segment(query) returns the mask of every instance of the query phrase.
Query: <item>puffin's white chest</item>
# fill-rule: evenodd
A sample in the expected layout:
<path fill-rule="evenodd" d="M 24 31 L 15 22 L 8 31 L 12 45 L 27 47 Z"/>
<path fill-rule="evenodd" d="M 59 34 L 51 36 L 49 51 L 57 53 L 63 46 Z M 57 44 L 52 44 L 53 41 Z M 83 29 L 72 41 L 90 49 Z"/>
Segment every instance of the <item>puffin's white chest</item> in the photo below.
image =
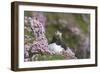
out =
<path fill-rule="evenodd" d="M 49 44 L 49 46 L 48 46 L 50 51 L 56 54 L 58 54 L 62 52 L 63 50 L 63 48 L 59 45 L 55 44 L 57 43 L 51 43 L 53 44 Z"/>

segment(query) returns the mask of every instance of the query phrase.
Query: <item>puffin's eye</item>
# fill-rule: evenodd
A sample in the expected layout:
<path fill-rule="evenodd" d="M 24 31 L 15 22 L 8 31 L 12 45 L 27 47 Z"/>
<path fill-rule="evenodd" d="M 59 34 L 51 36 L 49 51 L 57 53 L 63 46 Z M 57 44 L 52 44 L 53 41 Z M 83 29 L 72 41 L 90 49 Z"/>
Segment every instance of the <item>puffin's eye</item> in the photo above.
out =
<path fill-rule="evenodd" d="M 37 16 L 35 19 L 38 20 Z"/>

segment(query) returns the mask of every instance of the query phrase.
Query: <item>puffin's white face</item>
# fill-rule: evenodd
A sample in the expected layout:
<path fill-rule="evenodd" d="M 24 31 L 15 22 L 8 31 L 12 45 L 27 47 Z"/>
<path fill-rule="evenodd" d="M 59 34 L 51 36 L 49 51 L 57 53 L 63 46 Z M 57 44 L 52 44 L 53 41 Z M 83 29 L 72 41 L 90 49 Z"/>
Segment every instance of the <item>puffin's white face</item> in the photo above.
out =
<path fill-rule="evenodd" d="M 62 37 L 62 33 L 59 31 L 55 32 L 55 34 L 61 38 Z"/>

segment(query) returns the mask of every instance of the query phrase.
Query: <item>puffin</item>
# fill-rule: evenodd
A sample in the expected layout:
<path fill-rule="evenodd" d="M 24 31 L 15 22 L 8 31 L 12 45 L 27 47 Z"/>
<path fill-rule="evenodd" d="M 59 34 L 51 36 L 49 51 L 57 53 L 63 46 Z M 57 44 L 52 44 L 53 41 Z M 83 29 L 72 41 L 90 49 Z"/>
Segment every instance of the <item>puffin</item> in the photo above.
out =
<path fill-rule="evenodd" d="M 61 32 L 57 30 L 54 35 L 51 42 L 49 43 L 56 43 L 56 44 L 61 46 L 61 47 L 65 49 L 63 50 L 67 50 L 67 46 L 65 42 L 63 41 L 62 37 L 62 33 Z"/>
<path fill-rule="evenodd" d="M 59 54 L 63 51 L 66 51 L 67 49 L 67 45 L 66 44 L 62 39 L 62 33 L 61 32 L 57 30 L 54 35 L 52 39 L 52 40 L 48 46 L 50 51 L 51 51 L 55 54 Z"/>

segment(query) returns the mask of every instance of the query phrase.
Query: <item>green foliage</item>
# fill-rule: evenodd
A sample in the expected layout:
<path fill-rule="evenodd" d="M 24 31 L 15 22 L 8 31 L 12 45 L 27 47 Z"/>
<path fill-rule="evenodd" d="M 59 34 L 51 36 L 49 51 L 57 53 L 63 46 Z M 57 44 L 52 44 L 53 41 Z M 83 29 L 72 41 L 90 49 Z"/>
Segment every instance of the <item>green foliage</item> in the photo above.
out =
<path fill-rule="evenodd" d="M 63 56 L 59 55 L 39 55 L 38 57 L 38 61 L 42 61 L 45 60 L 43 61 L 48 60 L 64 60 L 65 58 Z"/>
<path fill-rule="evenodd" d="M 78 22 L 78 25 L 83 32 L 86 33 L 87 33 L 88 29 L 87 25 L 89 25 L 85 23 L 87 22 L 84 22 L 81 14 L 76 14 L 75 16 L 74 14 L 77 24 Z"/>
<path fill-rule="evenodd" d="M 24 11 L 24 16 L 32 16 L 32 12 L 30 11 Z"/>

